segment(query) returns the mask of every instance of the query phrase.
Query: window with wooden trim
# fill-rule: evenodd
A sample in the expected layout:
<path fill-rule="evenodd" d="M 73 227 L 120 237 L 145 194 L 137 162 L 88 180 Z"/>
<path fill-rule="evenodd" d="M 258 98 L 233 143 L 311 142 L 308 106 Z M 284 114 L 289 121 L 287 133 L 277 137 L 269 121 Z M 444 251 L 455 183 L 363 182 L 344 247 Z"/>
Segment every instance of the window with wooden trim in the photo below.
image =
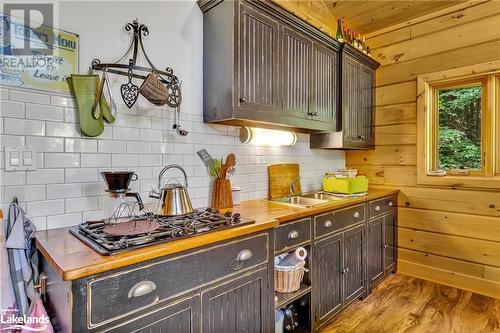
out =
<path fill-rule="evenodd" d="M 418 159 L 417 175 L 419 184 L 438 185 L 461 187 L 500 188 L 500 70 L 500 61 L 418 76 L 417 113 L 417 139 Z"/>

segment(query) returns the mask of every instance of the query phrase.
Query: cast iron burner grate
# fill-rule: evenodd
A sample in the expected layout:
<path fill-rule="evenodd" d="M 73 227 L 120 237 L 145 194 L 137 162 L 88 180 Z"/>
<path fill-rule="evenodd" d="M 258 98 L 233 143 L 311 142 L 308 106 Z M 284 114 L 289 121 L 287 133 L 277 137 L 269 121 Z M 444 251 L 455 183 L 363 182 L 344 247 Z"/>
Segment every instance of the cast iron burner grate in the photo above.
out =
<path fill-rule="evenodd" d="M 188 237 L 192 237 L 202 233 L 206 233 L 254 223 L 254 221 L 242 218 L 239 213 L 232 214 L 231 212 L 221 213 L 217 209 L 207 208 L 206 210 L 200 211 L 196 211 L 191 214 L 181 216 L 167 217 L 150 214 L 136 216 L 131 220 L 152 220 L 156 221 L 161 225 L 155 230 L 147 233 L 129 236 L 113 236 L 105 233 L 104 228 L 110 224 L 104 220 L 96 221 L 89 221 L 82 223 L 77 226 L 70 228 L 70 233 L 77 237 L 100 254 L 103 255 L 111 255 L 130 250 L 161 243 Z"/>

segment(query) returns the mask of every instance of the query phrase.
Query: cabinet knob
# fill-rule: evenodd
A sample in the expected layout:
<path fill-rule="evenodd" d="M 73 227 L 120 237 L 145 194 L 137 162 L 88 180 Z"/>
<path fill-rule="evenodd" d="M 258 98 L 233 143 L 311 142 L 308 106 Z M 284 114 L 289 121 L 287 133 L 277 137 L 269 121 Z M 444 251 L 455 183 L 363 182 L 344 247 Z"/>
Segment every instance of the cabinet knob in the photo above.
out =
<path fill-rule="evenodd" d="M 343 275 L 344 274 L 348 272 L 349 272 L 349 268 L 341 268 L 340 271 Z"/>
<path fill-rule="evenodd" d="M 376 205 L 374 209 L 377 213 L 378 212 L 381 210 L 381 207 L 377 205 L 377 207 Z"/>
<path fill-rule="evenodd" d="M 247 101 L 245 97 L 240 97 L 239 100 L 241 103 L 246 102 Z"/>
<path fill-rule="evenodd" d="M 388 244 L 384 244 L 382 247 L 383 249 L 384 247 L 384 249 L 389 247 L 389 245 Z"/>
<path fill-rule="evenodd" d="M 389 207 L 393 207 L 394 205 L 393 201 L 389 201 L 388 204 Z"/>
<path fill-rule="evenodd" d="M 353 218 L 357 219 L 360 218 L 360 213 L 356 211 L 356 212 L 353 213 Z"/>
<path fill-rule="evenodd" d="M 324 223 L 324 227 L 328 228 L 332 227 L 333 224 L 331 220 L 326 220 Z"/>
<path fill-rule="evenodd" d="M 156 286 L 154 282 L 146 280 L 147 281 L 142 281 L 136 284 L 129 290 L 128 294 L 128 298 L 137 297 L 143 296 L 148 294 L 156 289 Z"/>
<path fill-rule="evenodd" d="M 289 232 L 288 237 L 288 238 L 292 240 L 293 239 L 297 239 L 299 237 L 299 233 L 295 230 L 293 230 Z"/>
<path fill-rule="evenodd" d="M 358 136 L 359 139 L 364 139 L 362 140 L 366 139 L 366 136 L 362 135 L 361 135 Z"/>

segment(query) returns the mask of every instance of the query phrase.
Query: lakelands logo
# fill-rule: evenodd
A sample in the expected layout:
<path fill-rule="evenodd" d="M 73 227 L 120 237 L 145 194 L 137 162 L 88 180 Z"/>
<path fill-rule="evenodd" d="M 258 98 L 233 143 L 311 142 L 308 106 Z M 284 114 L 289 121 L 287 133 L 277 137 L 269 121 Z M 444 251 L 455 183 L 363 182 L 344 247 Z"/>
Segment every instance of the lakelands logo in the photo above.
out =
<path fill-rule="evenodd" d="M 24 330 L 34 332 L 41 332 L 45 331 L 48 327 L 50 320 L 48 316 L 43 315 L 39 317 L 30 317 L 25 315 L 19 316 L 11 310 L 0 310 L 0 331 L 7 331 Z"/>

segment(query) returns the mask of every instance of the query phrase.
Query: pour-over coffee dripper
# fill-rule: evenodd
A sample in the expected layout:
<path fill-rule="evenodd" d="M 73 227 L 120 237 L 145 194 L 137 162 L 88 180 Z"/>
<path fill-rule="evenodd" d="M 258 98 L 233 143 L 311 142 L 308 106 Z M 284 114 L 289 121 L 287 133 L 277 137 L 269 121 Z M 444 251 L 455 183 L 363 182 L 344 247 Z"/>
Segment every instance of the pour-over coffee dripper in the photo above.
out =
<path fill-rule="evenodd" d="M 141 196 L 135 192 L 129 192 L 129 187 L 130 181 L 135 181 L 139 178 L 136 173 L 131 171 L 109 171 L 100 173 L 107 186 L 106 192 L 109 194 L 109 199 L 104 204 L 103 212 L 105 217 L 118 219 L 123 215 L 121 211 L 124 203 L 125 203 L 125 197 L 133 197 L 137 203 L 139 210 L 144 210 L 144 205 Z"/>

